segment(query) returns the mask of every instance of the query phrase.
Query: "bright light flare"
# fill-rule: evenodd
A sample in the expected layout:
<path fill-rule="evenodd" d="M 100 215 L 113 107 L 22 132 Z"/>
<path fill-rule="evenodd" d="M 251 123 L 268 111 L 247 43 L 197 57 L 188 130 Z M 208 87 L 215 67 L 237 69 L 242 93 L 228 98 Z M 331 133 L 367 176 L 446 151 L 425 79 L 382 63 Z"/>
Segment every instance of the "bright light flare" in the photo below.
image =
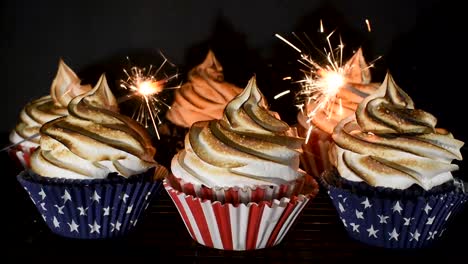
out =
<path fill-rule="evenodd" d="M 340 90 L 346 86 L 346 74 L 351 70 L 343 65 L 343 53 L 344 45 L 340 37 L 340 44 L 334 49 L 330 41 L 334 31 L 326 36 L 328 47 L 324 49 L 324 56 L 325 60 L 321 63 L 311 58 L 311 55 L 303 53 L 300 49 L 293 44 L 277 34 L 276 36 L 290 46 L 300 53 L 300 58 L 299 62 L 306 67 L 306 70 L 302 70 L 304 74 L 304 78 L 296 82 L 301 83 L 301 89 L 297 95 L 298 98 L 301 103 L 297 106 L 307 117 L 307 123 L 310 123 L 318 111 L 325 111 L 327 118 L 331 118 L 332 113 L 341 114 L 343 113 L 341 101 L 337 96 Z M 311 133 L 312 126 L 310 126 L 306 138 L 307 143 Z M 312 108 L 306 106 L 310 104 L 314 104 Z M 304 42 L 295 35 L 302 44 Z M 321 27 L 323 26 L 321 21 Z"/>
<path fill-rule="evenodd" d="M 140 101 L 132 116 L 132 118 L 147 128 L 152 125 L 158 139 L 161 139 L 157 128 L 162 122 L 159 116 L 163 107 L 171 108 L 170 106 L 164 102 L 164 92 L 167 90 L 180 88 L 180 84 L 176 86 L 169 86 L 170 82 L 178 77 L 177 69 L 161 54 L 164 60 L 159 67 L 155 71 L 152 65 L 147 69 L 134 66 L 128 72 L 125 68 L 123 71 L 126 75 L 126 79 L 122 80 L 120 86 L 125 89 L 130 90 L 132 93 L 119 100 L 119 103 L 123 102 L 135 97 Z M 165 66 L 172 66 L 172 70 L 176 73 L 167 74 Z"/>
<path fill-rule="evenodd" d="M 318 74 L 322 77 L 318 78 L 317 82 L 320 82 L 319 86 L 323 87 L 323 93 L 327 96 L 336 96 L 340 89 L 345 83 L 345 77 L 341 74 L 337 72 L 331 71 L 320 70 L 319 69 Z"/>

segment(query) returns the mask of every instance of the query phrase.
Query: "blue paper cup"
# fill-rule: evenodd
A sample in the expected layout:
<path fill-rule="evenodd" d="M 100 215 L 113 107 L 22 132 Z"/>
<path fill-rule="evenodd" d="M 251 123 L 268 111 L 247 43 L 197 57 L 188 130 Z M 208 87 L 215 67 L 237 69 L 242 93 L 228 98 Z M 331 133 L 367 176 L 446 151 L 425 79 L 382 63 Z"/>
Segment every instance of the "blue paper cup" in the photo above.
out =
<path fill-rule="evenodd" d="M 144 173 L 126 178 L 115 175 L 109 175 L 108 179 L 90 180 L 76 180 L 42 177 L 29 170 L 22 171 L 16 178 L 28 193 L 32 201 L 36 206 L 44 221 L 52 232 L 61 236 L 79 239 L 102 239 L 123 236 L 134 228 L 141 216 L 143 211 L 148 207 L 149 203 L 162 189 L 162 178 L 167 174 L 167 170 L 161 166 L 155 167 Z"/>
<path fill-rule="evenodd" d="M 368 190 L 364 192 L 358 188 L 341 188 L 328 183 L 325 179 L 321 179 L 321 183 L 326 189 L 346 230 L 351 238 L 369 245 L 387 248 L 420 248 L 429 246 L 443 235 L 450 222 L 463 208 L 468 199 L 468 195 L 461 189 L 438 192 L 434 194 L 412 196 L 404 195 L 399 197 L 386 190 L 374 187 L 374 194 Z"/>

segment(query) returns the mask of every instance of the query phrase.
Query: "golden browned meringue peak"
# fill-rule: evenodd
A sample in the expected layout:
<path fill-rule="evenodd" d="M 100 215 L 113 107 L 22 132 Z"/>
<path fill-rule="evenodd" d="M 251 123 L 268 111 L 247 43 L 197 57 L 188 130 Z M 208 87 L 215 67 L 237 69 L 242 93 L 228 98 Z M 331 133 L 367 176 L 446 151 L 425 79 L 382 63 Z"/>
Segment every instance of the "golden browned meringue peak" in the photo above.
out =
<path fill-rule="evenodd" d="M 369 69 L 370 67 L 366 62 L 361 48 L 359 48 L 351 58 L 347 61 L 343 67 L 345 74 L 346 87 L 341 88 L 336 96 L 336 99 L 333 103 L 334 105 L 326 109 L 322 108 L 314 112 L 315 108 L 318 107 L 317 101 L 311 100 L 305 107 L 304 111 L 298 113 L 298 122 L 305 128 L 309 128 L 310 122 L 315 126 L 329 134 L 333 133 L 333 129 L 337 124 L 337 123 L 348 116 L 352 115 L 361 101 L 370 94 L 371 94 L 378 88 L 379 84 L 377 83 L 371 83 L 371 73 Z M 304 114 L 309 114 L 314 113 L 311 120 L 307 122 L 309 118 Z"/>
<path fill-rule="evenodd" d="M 190 71 L 188 75 L 188 81 L 175 91 L 175 95 L 173 104 L 166 114 L 167 119 L 179 126 L 188 128 L 194 123 L 198 121 L 204 121 L 221 118 L 226 104 L 242 91 L 242 89 L 234 85 L 224 81 L 223 68 L 211 50 L 209 50 L 205 60 L 199 65 Z"/>
<path fill-rule="evenodd" d="M 106 178 L 110 172 L 116 172 L 125 177 L 141 173 L 156 165 L 153 158 L 156 150 L 152 145 L 148 132 L 138 123 L 132 119 L 118 113 L 118 107 L 117 102 L 108 85 L 105 76 L 102 75 L 95 87 L 90 91 L 76 97 L 70 102 L 68 107 L 69 115 L 49 122 L 43 125 L 40 131 L 41 135 L 40 146 L 33 154 L 31 158 L 31 167 L 33 171 L 40 175 L 47 177 L 69 178 L 74 179 L 95 179 Z"/>
<path fill-rule="evenodd" d="M 222 118 L 218 120 L 202 121 L 194 123 L 187 134 L 185 140 L 185 149 L 174 156 L 171 167 L 173 173 L 187 182 L 202 184 L 211 187 L 241 187 L 263 185 L 277 185 L 290 183 L 303 176 L 304 172 L 299 169 L 299 156 L 304 139 L 294 136 L 288 124 L 275 117 L 274 113 L 269 111 L 264 104 L 264 97 L 257 87 L 255 78 L 253 76 L 242 93 L 233 99 L 226 107 Z"/>
<path fill-rule="evenodd" d="M 30 138 L 39 133 L 39 132 L 41 126 L 45 123 L 54 119 L 68 114 L 67 107 L 72 98 L 80 94 L 82 94 L 92 89 L 91 85 L 80 85 L 81 81 L 71 68 L 68 67 L 62 59 L 60 59 L 57 73 L 50 88 L 50 95 L 44 96 L 28 103 L 22 110 L 20 114 L 20 120 L 13 131 L 10 134 L 9 138 L 12 143 L 16 143 L 24 141 L 22 144 L 28 147 L 38 147 L 40 137 Z M 28 139 L 27 142 L 23 140 Z"/>
<path fill-rule="evenodd" d="M 412 100 L 394 81 L 388 72 L 384 81 L 377 91 L 362 101 L 355 114 L 340 122 L 336 127 L 332 136 L 335 143 L 334 149 L 330 152 L 336 155 L 333 160 L 341 176 L 352 181 L 364 181 L 373 186 L 389 187 L 397 189 L 405 189 L 416 183 L 426 190 L 428 190 L 453 179 L 451 172 L 457 170 L 458 166 L 452 163 L 453 159 L 462 160 L 460 149 L 464 143 L 454 138 L 452 134 L 442 128 L 436 128 L 436 118 L 426 112 L 415 108 Z"/>

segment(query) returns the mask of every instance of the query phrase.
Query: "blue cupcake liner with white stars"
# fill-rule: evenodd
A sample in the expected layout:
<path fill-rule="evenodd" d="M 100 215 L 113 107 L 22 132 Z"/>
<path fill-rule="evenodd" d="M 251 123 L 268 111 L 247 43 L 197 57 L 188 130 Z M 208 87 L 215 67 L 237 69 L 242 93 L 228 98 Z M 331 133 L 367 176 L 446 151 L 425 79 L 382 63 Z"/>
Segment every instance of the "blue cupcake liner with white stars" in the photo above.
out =
<path fill-rule="evenodd" d="M 29 170 L 25 170 L 16 177 L 29 195 L 32 201 L 36 206 L 44 221 L 52 232 L 61 236 L 79 239 L 102 239 L 123 236 L 134 228 L 143 212 L 148 206 L 150 201 L 161 191 L 162 180 L 153 180 L 154 168 L 144 173 L 132 176 L 127 179 L 116 175 L 109 175 L 108 179 L 90 180 L 76 180 L 42 177 Z"/>
<path fill-rule="evenodd" d="M 460 190 L 453 190 L 445 192 L 439 192 L 432 195 L 396 198 L 392 196 L 386 197 L 382 193 L 380 188 L 375 188 L 376 195 L 370 195 L 367 191 L 365 196 L 355 189 L 347 189 L 334 186 L 321 179 L 321 183 L 326 189 L 349 236 L 354 239 L 369 245 L 387 248 L 422 248 L 430 245 L 442 236 L 454 216 L 462 210 L 468 200 L 468 195 Z"/>

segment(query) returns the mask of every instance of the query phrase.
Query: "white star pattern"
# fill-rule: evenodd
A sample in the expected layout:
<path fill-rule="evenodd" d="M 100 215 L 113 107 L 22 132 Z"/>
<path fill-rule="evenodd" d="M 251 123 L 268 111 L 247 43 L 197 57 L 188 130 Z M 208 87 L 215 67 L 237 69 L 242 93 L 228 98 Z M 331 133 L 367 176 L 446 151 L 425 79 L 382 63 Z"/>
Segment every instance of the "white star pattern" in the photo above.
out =
<path fill-rule="evenodd" d="M 443 230 L 442 228 L 441 234 L 440 232 L 439 236 L 440 238 L 445 231 L 445 227 Z"/>
<path fill-rule="evenodd" d="M 63 210 L 64 206 L 61 206 L 61 207 L 56 204 L 53 206 L 56 207 L 58 211 L 58 214 L 64 214 Z"/>
<path fill-rule="evenodd" d="M 446 221 L 450 218 L 452 211 L 450 211 L 446 217 L 445 220 Z"/>
<path fill-rule="evenodd" d="M 369 201 L 367 197 L 363 202 L 360 203 L 364 205 L 364 209 L 372 207 L 372 205 Z"/>
<path fill-rule="evenodd" d="M 44 221 L 46 221 L 46 216 L 43 214 L 41 215 Z"/>
<path fill-rule="evenodd" d="M 345 210 L 343 206 L 339 201 L 338 203 L 339 209 L 341 213 L 345 212 Z"/>
<path fill-rule="evenodd" d="M 411 237 L 410 240 L 410 241 L 414 240 L 419 241 L 419 238 L 421 234 L 417 231 L 419 230 L 415 230 L 415 232 L 413 233 L 410 232 Z"/>
<path fill-rule="evenodd" d="M 146 201 L 151 194 L 151 192 L 148 192 L 146 196 L 145 195 L 145 199 Z"/>
<path fill-rule="evenodd" d="M 347 227 L 347 224 L 345 219 L 341 218 L 342 221 L 344 226 Z"/>
<path fill-rule="evenodd" d="M 47 209 L 45 207 L 45 202 L 41 203 L 40 204 L 40 205 L 42 209 L 42 210 L 47 211 Z"/>
<path fill-rule="evenodd" d="M 426 205 L 423 210 L 427 213 L 425 214 L 429 214 L 429 211 L 433 209 L 428 205 L 430 204 L 426 204 Z"/>
<path fill-rule="evenodd" d="M 392 208 L 392 211 L 395 212 L 397 211 L 400 215 L 401 213 L 401 212 L 403 209 L 400 205 L 399 201 L 398 200 Z"/>
<path fill-rule="evenodd" d="M 359 227 L 360 225 L 354 223 L 350 223 L 351 227 L 352 225 L 353 232 L 355 232 L 359 233 L 360 231 L 359 232 Z"/>
<path fill-rule="evenodd" d="M 399 234 L 397 232 L 395 227 L 391 233 L 389 232 L 388 234 L 390 235 L 389 240 L 394 239 L 396 241 L 398 241 Z"/>
<path fill-rule="evenodd" d="M 101 226 L 100 225 L 99 226 L 95 220 L 93 224 L 94 225 L 88 224 L 88 225 L 90 228 L 90 234 L 93 233 L 98 233 L 99 235 Z"/>
<path fill-rule="evenodd" d="M 380 215 L 376 215 L 379 217 L 380 221 L 379 223 L 387 223 L 387 218 L 388 220 L 389 216 Z"/>
<path fill-rule="evenodd" d="M 103 216 L 107 216 L 110 215 L 110 207 L 108 206 L 104 208 L 103 209 L 104 212 Z"/>
<path fill-rule="evenodd" d="M 425 240 L 430 240 L 430 239 L 434 240 L 435 238 L 436 233 L 437 235 L 437 231 L 432 232 L 430 231 L 429 230 L 429 235 L 427 239 Z"/>
<path fill-rule="evenodd" d="M 80 226 L 73 221 L 75 220 L 72 220 L 71 223 L 66 223 L 68 224 L 70 228 L 70 232 L 72 232 L 77 231 L 75 232 L 79 233 L 78 227 Z"/>
<path fill-rule="evenodd" d="M 65 190 L 64 193 L 64 195 L 60 197 L 63 199 L 63 204 L 64 204 L 68 201 L 69 201 L 73 200 L 71 198 L 71 196 L 67 190 Z"/>
<path fill-rule="evenodd" d="M 80 214 L 78 215 L 82 216 L 86 216 L 87 214 L 88 207 L 85 208 L 81 206 L 76 208 L 80 211 Z"/>
<path fill-rule="evenodd" d="M 126 213 L 126 214 L 130 214 L 131 213 L 133 208 L 133 204 L 129 206 L 128 207 Z"/>
<path fill-rule="evenodd" d="M 137 226 L 136 225 L 138 221 L 138 219 L 137 219 L 133 222 L 133 226 Z"/>
<path fill-rule="evenodd" d="M 128 202 L 126 201 L 129 196 L 128 194 L 124 193 L 121 197 L 121 198 L 124 202 L 124 203 Z"/>
<path fill-rule="evenodd" d="M 41 197 L 41 200 L 44 200 L 46 196 L 46 194 L 42 188 L 41 187 L 41 191 L 38 193 Z"/>
<path fill-rule="evenodd" d="M 358 219 L 364 219 L 363 214 L 363 212 L 361 212 L 356 209 L 355 212 L 357 220 Z"/>
<path fill-rule="evenodd" d="M 111 225 L 111 232 L 114 232 L 115 230 L 119 231 L 120 229 L 121 223 L 118 221 L 116 221 L 115 225 L 114 223 L 110 223 Z"/>
<path fill-rule="evenodd" d="M 374 236 L 372 237 L 377 238 L 377 232 L 379 232 L 378 228 L 376 231 L 373 227 L 373 225 L 371 225 L 370 228 L 366 229 L 366 230 L 368 233 L 368 237 Z"/>
<path fill-rule="evenodd" d="M 432 225 L 435 218 L 435 216 L 431 217 L 430 216 L 427 220 L 426 225 Z"/>
<path fill-rule="evenodd" d="M 59 228 L 60 227 L 60 223 L 54 215 L 53 220 L 53 224 L 55 228 Z"/>
<path fill-rule="evenodd" d="M 95 190 L 93 194 L 90 198 L 92 201 L 93 199 L 93 203 L 95 200 L 98 204 L 101 198 L 97 193 Z"/>
<path fill-rule="evenodd" d="M 410 222 L 416 218 L 413 217 L 409 217 L 411 218 L 403 218 L 404 220 L 404 226 L 408 226 L 412 223 Z"/>

